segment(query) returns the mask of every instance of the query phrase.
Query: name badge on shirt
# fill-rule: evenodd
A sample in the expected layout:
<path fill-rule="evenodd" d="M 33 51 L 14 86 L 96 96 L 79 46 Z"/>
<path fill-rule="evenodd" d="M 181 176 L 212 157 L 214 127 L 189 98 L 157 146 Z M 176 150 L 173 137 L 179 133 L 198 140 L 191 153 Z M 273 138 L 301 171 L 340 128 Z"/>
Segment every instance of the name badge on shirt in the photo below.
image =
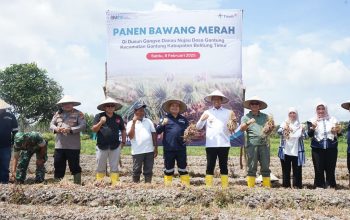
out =
<path fill-rule="evenodd" d="M 179 119 L 178 121 L 179 123 L 183 123 L 184 125 L 185 121 L 184 119 Z"/>

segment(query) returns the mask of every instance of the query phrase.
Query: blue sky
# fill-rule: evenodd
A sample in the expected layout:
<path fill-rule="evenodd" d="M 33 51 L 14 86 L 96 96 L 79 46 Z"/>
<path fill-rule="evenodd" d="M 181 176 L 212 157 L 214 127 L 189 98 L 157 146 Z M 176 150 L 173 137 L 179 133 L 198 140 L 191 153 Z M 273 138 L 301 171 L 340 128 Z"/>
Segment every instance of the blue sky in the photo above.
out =
<path fill-rule="evenodd" d="M 51 77 L 58 81 L 64 88 L 64 93 L 73 95 L 83 103 L 79 109 L 89 113 L 97 113 L 96 107 L 103 98 L 102 87 L 104 83 L 104 63 L 106 59 L 106 37 L 105 10 L 132 11 L 214 9 L 243 9 L 243 78 L 247 91 L 247 97 L 258 94 L 270 105 L 266 112 L 273 114 L 278 124 L 284 119 L 289 106 L 296 106 L 299 110 L 301 120 L 306 120 L 314 114 L 314 106 L 317 101 L 325 101 L 329 106 L 329 112 L 340 120 L 350 120 L 350 113 L 340 108 L 340 103 L 350 99 L 349 89 L 350 79 L 350 1 L 340 0 L 250 1 L 208 0 L 191 1 L 185 0 L 172 1 L 134 0 L 123 1 L 93 0 L 63 0 L 59 1 L 49 0 L 14 0 L 12 1 L 0 1 L 0 68 L 4 68 L 14 63 L 37 62 L 40 67 L 46 69 Z"/>

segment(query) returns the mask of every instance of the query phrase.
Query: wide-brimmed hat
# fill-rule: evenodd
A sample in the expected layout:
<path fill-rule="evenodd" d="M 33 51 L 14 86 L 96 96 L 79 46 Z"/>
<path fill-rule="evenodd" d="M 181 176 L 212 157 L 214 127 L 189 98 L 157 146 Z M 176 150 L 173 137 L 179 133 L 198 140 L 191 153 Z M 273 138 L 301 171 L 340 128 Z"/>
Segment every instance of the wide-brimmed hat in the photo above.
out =
<path fill-rule="evenodd" d="M 342 107 L 347 110 L 350 110 L 350 99 L 349 101 L 342 103 L 341 106 Z"/>
<path fill-rule="evenodd" d="M 58 103 L 57 101 L 57 105 L 60 105 L 68 103 L 72 103 L 74 105 L 72 106 L 77 106 L 81 104 L 81 103 L 77 101 L 72 97 L 68 95 L 65 95 Z"/>
<path fill-rule="evenodd" d="M 187 109 L 187 105 L 182 101 L 177 99 L 171 99 L 169 100 L 168 100 L 162 104 L 162 108 L 165 112 L 169 113 L 170 111 L 170 105 L 174 103 L 175 103 L 179 104 L 180 108 L 179 114 L 180 114 L 184 113 Z"/>
<path fill-rule="evenodd" d="M 0 110 L 6 109 L 10 108 L 10 105 L 4 101 L 5 100 L 0 99 Z"/>
<path fill-rule="evenodd" d="M 266 109 L 268 105 L 263 101 L 262 101 L 260 97 L 256 96 L 254 96 L 250 98 L 246 100 L 245 100 L 243 104 L 244 108 L 250 109 L 250 103 L 253 101 L 259 102 L 260 110 Z"/>
<path fill-rule="evenodd" d="M 107 97 L 102 103 L 97 106 L 97 109 L 101 111 L 105 111 L 104 106 L 106 104 L 113 104 L 115 105 L 115 109 L 116 111 L 122 108 L 122 105 L 119 103 L 114 99 L 110 97 Z"/>
<path fill-rule="evenodd" d="M 228 102 L 229 102 L 229 100 L 221 91 L 217 90 L 216 90 L 204 98 L 205 101 L 210 103 L 212 102 L 212 98 L 213 96 L 217 96 L 222 97 L 222 104 L 224 104 Z"/>

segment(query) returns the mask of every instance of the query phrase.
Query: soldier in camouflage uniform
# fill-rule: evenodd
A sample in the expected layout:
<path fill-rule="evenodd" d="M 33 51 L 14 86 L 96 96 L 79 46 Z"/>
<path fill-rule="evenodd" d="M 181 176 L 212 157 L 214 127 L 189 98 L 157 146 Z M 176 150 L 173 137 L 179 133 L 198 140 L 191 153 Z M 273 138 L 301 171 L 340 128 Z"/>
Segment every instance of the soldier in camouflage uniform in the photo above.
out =
<path fill-rule="evenodd" d="M 44 164 L 47 160 L 47 143 L 42 137 L 40 133 L 36 132 L 27 132 L 29 133 L 18 132 L 15 136 L 14 143 L 15 141 L 14 150 L 14 154 L 12 166 L 13 170 L 12 175 L 15 176 L 16 182 L 23 183 L 26 178 L 27 171 L 30 160 L 34 153 L 36 155 L 36 173 L 35 182 L 39 183 L 44 181 L 45 173 L 45 168 Z"/>

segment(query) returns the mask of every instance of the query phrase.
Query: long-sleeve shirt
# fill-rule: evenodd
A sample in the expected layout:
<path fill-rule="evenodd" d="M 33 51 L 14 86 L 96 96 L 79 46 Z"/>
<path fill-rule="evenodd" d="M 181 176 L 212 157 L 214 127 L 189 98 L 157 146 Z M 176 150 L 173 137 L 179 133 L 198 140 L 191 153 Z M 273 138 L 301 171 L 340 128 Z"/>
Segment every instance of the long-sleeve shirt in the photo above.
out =
<path fill-rule="evenodd" d="M 157 134 L 159 134 L 163 133 L 163 139 L 162 141 L 164 150 L 167 151 L 185 150 L 186 149 L 186 145 L 183 139 L 185 129 L 189 126 L 189 122 L 188 121 L 184 116 L 180 115 L 179 115 L 175 118 L 172 114 L 167 114 L 166 118 L 168 119 L 167 123 L 165 125 L 161 125 L 164 119 L 161 120 L 157 126 L 156 129 Z"/>
<path fill-rule="evenodd" d="M 205 121 L 199 120 L 196 125 L 197 129 L 202 129 L 205 125 L 206 127 L 206 147 L 230 147 L 230 136 L 231 134 L 227 127 L 227 124 L 230 118 L 230 110 L 221 107 L 217 109 L 213 107 L 203 112 L 203 116 L 205 114 L 209 115 L 209 116 Z"/>
<path fill-rule="evenodd" d="M 80 132 L 86 128 L 86 121 L 85 121 L 83 113 L 75 109 L 74 109 L 70 112 L 66 112 L 64 111 L 60 113 L 58 112 L 56 113 L 51 121 L 50 125 L 50 129 L 55 133 L 55 129 L 61 127 L 65 128 L 69 128 L 71 129 L 71 133 L 66 134 L 60 133 L 56 133 L 55 145 L 55 149 L 72 149 L 76 150 L 80 149 L 81 145 L 80 138 Z"/>
<path fill-rule="evenodd" d="M 18 124 L 16 119 L 14 115 L 11 113 L 4 111 L 1 113 L 0 114 L 0 148 L 10 148 L 13 143 L 13 138 L 16 133 L 17 133 L 18 129 Z"/>
<path fill-rule="evenodd" d="M 338 145 L 337 136 L 331 132 L 332 128 L 336 126 L 337 120 L 333 117 L 329 117 L 331 118 L 319 120 L 317 121 L 317 125 L 315 129 L 311 129 L 310 123 L 309 122 L 308 129 L 308 136 L 312 138 L 311 141 L 311 147 L 316 148 L 326 149 L 331 148 L 337 148 Z M 310 122 L 312 122 L 316 119 L 310 119 Z"/>
<path fill-rule="evenodd" d="M 347 152 L 350 153 L 350 122 L 349 120 L 347 135 L 347 143 L 348 145 Z"/>
<path fill-rule="evenodd" d="M 282 123 L 280 128 L 278 129 L 277 133 L 281 136 L 279 149 L 278 153 L 278 157 L 283 160 L 284 160 L 284 155 L 294 156 L 298 157 L 298 166 L 301 166 L 305 164 L 305 157 L 304 142 L 303 140 L 306 135 L 301 126 L 297 129 L 291 132 L 289 139 L 286 140 L 284 136 L 283 135 L 284 127 L 285 123 Z"/>

